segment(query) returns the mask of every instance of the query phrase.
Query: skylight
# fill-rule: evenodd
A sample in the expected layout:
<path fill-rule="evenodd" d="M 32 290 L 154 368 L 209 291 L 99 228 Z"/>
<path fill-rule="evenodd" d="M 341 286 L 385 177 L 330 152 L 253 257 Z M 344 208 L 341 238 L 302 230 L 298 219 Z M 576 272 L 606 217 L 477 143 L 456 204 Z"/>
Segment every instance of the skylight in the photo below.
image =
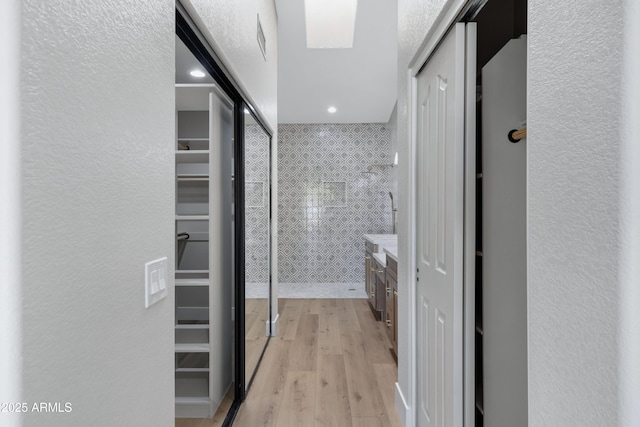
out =
<path fill-rule="evenodd" d="M 305 0 L 305 12 L 307 43 L 307 48 L 352 48 L 354 37 L 357 6 L 357 0 Z"/>

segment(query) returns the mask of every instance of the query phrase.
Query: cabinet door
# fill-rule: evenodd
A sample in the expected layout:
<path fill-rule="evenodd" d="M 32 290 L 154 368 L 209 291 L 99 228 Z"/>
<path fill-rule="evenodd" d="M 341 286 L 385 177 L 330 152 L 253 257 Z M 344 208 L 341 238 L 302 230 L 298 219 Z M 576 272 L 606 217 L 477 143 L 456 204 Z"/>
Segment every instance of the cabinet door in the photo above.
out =
<path fill-rule="evenodd" d="M 385 292 L 386 291 L 386 319 L 387 333 L 390 341 L 393 345 L 395 338 L 395 312 L 393 302 L 393 298 L 392 279 L 387 275 Z"/>
<path fill-rule="evenodd" d="M 376 297 L 377 277 L 375 272 L 377 263 L 372 259 L 370 265 L 369 273 L 370 280 L 369 278 L 370 287 L 367 291 L 371 305 L 375 310 L 376 306 Z"/>
<path fill-rule="evenodd" d="M 393 346 L 397 356 L 398 346 L 398 308 L 397 310 L 398 305 L 398 301 L 397 284 L 394 283 L 394 288 L 392 289 L 393 297 L 393 301 L 392 305 L 393 309 L 393 320 L 392 318 L 393 326 Z"/>
<path fill-rule="evenodd" d="M 364 289 L 368 296 L 369 295 L 371 284 L 371 277 L 370 273 L 371 267 L 371 257 L 369 254 L 365 253 L 365 268 L 364 272 L 365 280 L 365 285 Z"/>

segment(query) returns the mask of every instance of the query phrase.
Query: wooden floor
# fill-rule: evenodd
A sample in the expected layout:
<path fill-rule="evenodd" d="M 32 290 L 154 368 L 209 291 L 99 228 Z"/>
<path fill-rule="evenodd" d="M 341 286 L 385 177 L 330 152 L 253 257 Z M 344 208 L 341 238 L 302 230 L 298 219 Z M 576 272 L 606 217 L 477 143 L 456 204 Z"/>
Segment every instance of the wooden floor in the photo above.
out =
<path fill-rule="evenodd" d="M 375 321 L 366 299 L 279 299 L 279 311 L 280 315 L 278 336 L 271 339 L 251 388 L 236 417 L 233 427 L 255 427 L 262 426 L 285 427 L 329 426 L 340 427 L 400 427 L 401 424 L 394 406 L 395 394 L 394 384 L 397 380 L 397 366 L 390 350 L 391 345 L 387 337 L 384 323 Z M 176 420 L 176 427 L 219 427 L 225 417 L 218 414 L 212 419 Z"/>
<path fill-rule="evenodd" d="M 366 299 L 279 299 L 280 315 L 278 337 L 272 337 L 253 384 L 234 422 L 235 427 L 272 426 L 276 427 L 299 426 L 372 427 L 401 426 L 394 404 L 394 384 L 397 379 L 397 369 L 383 323 L 375 321 Z"/>

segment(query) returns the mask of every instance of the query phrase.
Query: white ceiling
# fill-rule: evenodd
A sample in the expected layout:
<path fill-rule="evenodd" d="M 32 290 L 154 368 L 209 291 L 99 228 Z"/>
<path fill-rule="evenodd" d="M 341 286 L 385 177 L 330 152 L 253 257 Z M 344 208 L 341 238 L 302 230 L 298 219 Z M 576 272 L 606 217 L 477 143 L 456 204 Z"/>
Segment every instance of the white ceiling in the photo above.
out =
<path fill-rule="evenodd" d="M 278 123 L 387 123 L 397 98 L 396 79 L 397 53 L 397 0 L 359 0 L 358 4 L 353 49 L 307 49 L 306 42 L 304 0 L 276 0 L 278 16 Z M 328 106 L 336 106 L 337 112 L 333 114 L 327 112 Z"/>
<path fill-rule="evenodd" d="M 278 15 L 278 123 L 387 123 L 396 101 L 397 29 L 397 0 L 359 0 L 353 48 L 343 49 L 307 49 L 306 44 L 306 32 L 304 12 L 304 0 L 276 0 Z M 176 35 L 176 83 L 214 83 L 212 79 Z M 194 78 L 188 74 L 194 68 L 202 69 L 207 75 L 203 78 Z M 337 112 L 333 114 L 327 112 L 328 106 L 336 106 Z"/>

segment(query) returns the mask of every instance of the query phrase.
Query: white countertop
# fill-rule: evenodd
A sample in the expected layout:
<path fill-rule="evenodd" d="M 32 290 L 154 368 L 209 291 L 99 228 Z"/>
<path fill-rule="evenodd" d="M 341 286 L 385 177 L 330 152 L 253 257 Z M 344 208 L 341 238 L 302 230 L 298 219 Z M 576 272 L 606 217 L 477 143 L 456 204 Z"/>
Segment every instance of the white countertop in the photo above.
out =
<path fill-rule="evenodd" d="M 387 243 L 387 245 L 389 241 L 392 241 L 397 242 L 397 234 L 364 234 L 364 239 L 374 244 L 382 244 Z"/>
<path fill-rule="evenodd" d="M 397 245 L 393 245 L 395 246 L 386 246 L 384 247 L 384 251 L 386 254 L 388 256 L 396 262 L 398 262 L 398 255 L 397 257 L 398 250 Z"/>
<path fill-rule="evenodd" d="M 384 253 L 373 253 L 372 255 L 378 264 L 384 268 L 386 268 L 386 254 Z"/>

